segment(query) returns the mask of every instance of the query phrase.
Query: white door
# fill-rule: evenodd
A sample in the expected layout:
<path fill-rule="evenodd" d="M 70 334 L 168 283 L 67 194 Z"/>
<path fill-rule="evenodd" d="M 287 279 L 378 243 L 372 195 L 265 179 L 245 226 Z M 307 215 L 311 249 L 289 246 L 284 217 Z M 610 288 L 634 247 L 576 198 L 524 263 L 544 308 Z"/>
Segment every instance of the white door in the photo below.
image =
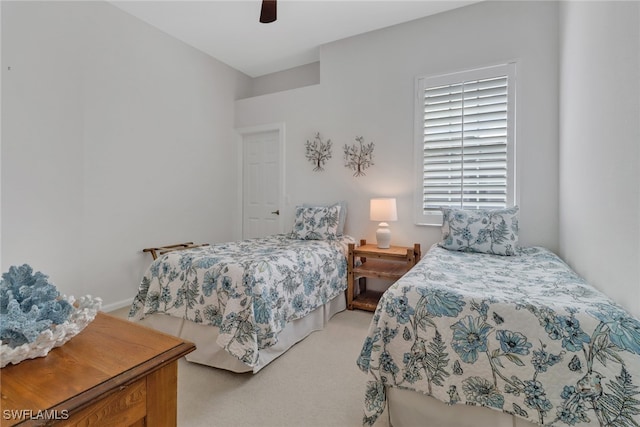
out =
<path fill-rule="evenodd" d="M 243 189 L 242 194 L 243 220 L 242 235 L 243 239 L 266 236 L 282 232 L 281 221 L 282 194 L 281 187 L 282 174 L 281 173 L 280 130 L 279 129 L 242 134 L 243 144 L 242 150 L 243 156 Z"/>

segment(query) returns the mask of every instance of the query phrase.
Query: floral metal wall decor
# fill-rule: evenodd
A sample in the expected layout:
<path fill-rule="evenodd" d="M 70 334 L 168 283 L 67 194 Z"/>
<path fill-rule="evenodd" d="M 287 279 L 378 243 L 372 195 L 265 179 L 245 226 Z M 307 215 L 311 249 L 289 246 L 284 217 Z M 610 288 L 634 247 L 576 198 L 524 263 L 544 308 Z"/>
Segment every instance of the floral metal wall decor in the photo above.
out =
<path fill-rule="evenodd" d="M 311 163 L 315 165 L 313 171 L 324 171 L 323 167 L 327 160 L 331 158 L 332 156 L 331 150 L 332 144 L 330 139 L 325 142 L 323 142 L 318 131 L 313 142 L 307 140 L 306 145 L 306 157 Z"/>
<path fill-rule="evenodd" d="M 359 145 L 354 144 L 350 146 L 345 144 L 344 149 L 344 154 L 345 166 L 355 171 L 353 175 L 356 177 L 365 175 L 364 170 L 373 165 L 373 157 L 374 143 L 364 144 L 364 138 L 361 136 L 355 138 Z"/>

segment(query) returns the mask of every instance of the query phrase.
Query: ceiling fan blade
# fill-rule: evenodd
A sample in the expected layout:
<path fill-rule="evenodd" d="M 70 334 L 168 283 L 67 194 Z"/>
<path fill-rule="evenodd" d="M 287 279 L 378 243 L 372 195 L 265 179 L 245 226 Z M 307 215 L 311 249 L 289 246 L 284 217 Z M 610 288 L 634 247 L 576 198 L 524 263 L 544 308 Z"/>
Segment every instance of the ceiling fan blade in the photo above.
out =
<path fill-rule="evenodd" d="M 277 18 L 277 0 L 263 0 L 261 9 L 260 20 L 258 20 L 262 23 L 269 23 L 274 22 Z"/>

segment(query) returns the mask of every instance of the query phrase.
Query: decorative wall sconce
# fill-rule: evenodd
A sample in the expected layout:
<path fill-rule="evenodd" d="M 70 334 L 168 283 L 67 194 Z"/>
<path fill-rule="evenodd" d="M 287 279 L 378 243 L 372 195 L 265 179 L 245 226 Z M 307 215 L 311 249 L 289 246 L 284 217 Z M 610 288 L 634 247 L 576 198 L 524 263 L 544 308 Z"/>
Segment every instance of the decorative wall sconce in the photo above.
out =
<path fill-rule="evenodd" d="M 315 165 L 313 171 L 322 171 L 325 169 L 323 167 L 327 160 L 332 157 L 331 148 L 332 144 L 330 139 L 325 142 L 323 142 L 318 131 L 313 142 L 307 140 L 306 145 L 306 157 L 309 161 Z"/>
<path fill-rule="evenodd" d="M 344 154 L 345 166 L 355 171 L 353 175 L 356 177 L 365 175 L 364 170 L 375 164 L 372 161 L 374 146 L 374 142 L 364 145 L 364 138 L 361 136 L 355 138 L 359 145 L 354 144 L 350 146 L 345 144 L 344 149 Z"/>

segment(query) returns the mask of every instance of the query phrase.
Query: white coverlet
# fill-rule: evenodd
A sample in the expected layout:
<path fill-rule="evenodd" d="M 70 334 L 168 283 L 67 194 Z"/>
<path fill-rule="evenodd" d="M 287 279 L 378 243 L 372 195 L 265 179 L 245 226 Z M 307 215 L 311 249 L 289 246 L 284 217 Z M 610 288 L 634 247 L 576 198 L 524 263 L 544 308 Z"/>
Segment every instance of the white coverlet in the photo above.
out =
<path fill-rule="evenodd" d="M 387 389 L 392 388 L 414 390 L 452 405 L 463 404 L 490 408 L 540 425 L 637 426 L 640 422 L 640 322 L 600 292 L 590 286 L 553 253 L 540 247 L 521 248 L 515 257 L 451 251 L 434 246 L 414 268 L 385 292 L 376 310 L 358 362 L 359 367 L 368 375 L 365 403 L 364 424 L 372 424 L 385 407 Z"/>
<path fill-rule="evenodd" d="M 140 320 L 151 313 L 163 313 L 199 324 L 210 325 L 218 329 L 217 344 L 245 364 L 252 367 L 259 364 L 260 351 L 278 344 L 278 335 L 288 323 L 302 318 L 341 294 L 346 290 L 346 258 L 347 246 L 354 239 L 344 235 L 338 240 L 297 240 L 283 234 L 267 237 L 170 252 L 154 261 L 145 273 L 129 314 L 131 320 Z"/>

